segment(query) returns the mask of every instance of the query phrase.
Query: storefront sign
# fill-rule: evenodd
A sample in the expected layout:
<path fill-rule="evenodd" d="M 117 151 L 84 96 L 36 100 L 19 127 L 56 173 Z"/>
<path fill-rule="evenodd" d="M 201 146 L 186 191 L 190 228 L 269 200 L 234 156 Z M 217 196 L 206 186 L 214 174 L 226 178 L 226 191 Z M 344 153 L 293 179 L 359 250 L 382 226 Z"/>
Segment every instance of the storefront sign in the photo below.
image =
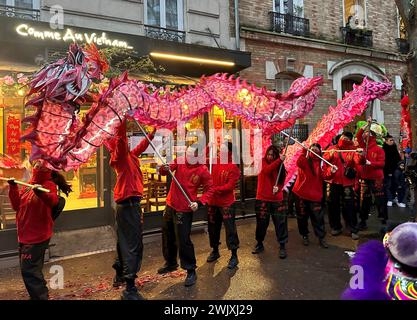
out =
<path fill-rule="evenodd" d="M 30 37 L 41 40 L 50 40 L 68 42 L 78 42 L 90 44 L 94 43 L 99 46 L 109 46 L 122 48 L 129 49 L 134 49 L 126 41 L 122 41 L 118 39 L 109 39 L 104 31 L 101 35 L 94 32 L 92 33 L 78 33 L 69 28 L 62 31 L 50 30 L 39 30 L 34 28 L 27 24 L 21 24 L 16 27 L 16 32 L 21 36 L 26 37 Z"/>
<path fill-rule="evenodd" d="M 7 137 L 6 148 L 6 154 L 9 155 L 19 155 L 20 153 L 20 129 L 21 127 L 20 118 L 12 115 L 9 115 L 7 119 L 6 130 Z"/>

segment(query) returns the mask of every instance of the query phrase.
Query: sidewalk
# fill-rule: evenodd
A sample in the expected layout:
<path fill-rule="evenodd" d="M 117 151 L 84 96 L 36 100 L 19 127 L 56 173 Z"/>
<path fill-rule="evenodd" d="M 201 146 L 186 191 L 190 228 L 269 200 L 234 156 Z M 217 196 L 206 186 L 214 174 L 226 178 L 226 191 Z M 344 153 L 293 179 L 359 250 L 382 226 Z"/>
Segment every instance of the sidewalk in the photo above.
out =
<path fill-rule="evenodd" d="M 270 225 L 265 243 L 265 252 L 259 255 L 252 255 L 251 250 L 254 244 L 255 222 L 253 218 L 239 221 L 238 229 L 241 245 L 238 253 L 240 262 L 237 270 L 232 271 L 227 269 L 229 254 L 224 242 L 224 230 L 222 234 L 221 258 L 216 263 L 207 263 L 206 259 L 210 251 L 207 233 L 201 232 L 192 235 L 196 253 L 198 267 L 197 271 L 198 277 L 197 284 L 189 289 L 182 286 L 186 274 L 181 270 L 162 277 L 155 272 L 163 263 L 160 235 L 156 236 L 156 241 L 145 244 L 143 264 L 139 274 L 138 283 L 144 296 L 148 299 L 177 299 L 182 300 L 205 299 L 339 299 L 349 280 L 349 259 L 345 251 L 354 251 L 358 244 L 378 235 L 379 225 L 373 214 L 369 221 L 370 230 L 361 233 L 362 237 L 359 241 L 353 241 L 347 234 L 338 237 L 326 236 L 331 248 L 326 250 L 319 247 L 316 238 L 311 233 L 311 243 L 309 247 L 304 247 L 298 233 L 296 219 L 289 219 L 288 259 L 282 260 L 278 259 L 278 245 L 274 236 L 273 224 Z M 119 299 L 122 289 L 112 289 L 111 283 L 114 272 L 111 267 L 115 252 L 107 252 L 99 254 L 59 261 L 45 265 L 44 273 L 47 280 L 52 276 L 49 272 L 52 265 L 61 265 L 64 271 L 64 290 L 50 290 L 51 299 L 91 299 L 108 300 Z M 0 300 L 9 299 L 28 299 L 18 268 L 0 270 Z M 407 210 L 394 207 L 390 209 L 390 218 L 397 222 L 405 222 L 408 218 Z"/>

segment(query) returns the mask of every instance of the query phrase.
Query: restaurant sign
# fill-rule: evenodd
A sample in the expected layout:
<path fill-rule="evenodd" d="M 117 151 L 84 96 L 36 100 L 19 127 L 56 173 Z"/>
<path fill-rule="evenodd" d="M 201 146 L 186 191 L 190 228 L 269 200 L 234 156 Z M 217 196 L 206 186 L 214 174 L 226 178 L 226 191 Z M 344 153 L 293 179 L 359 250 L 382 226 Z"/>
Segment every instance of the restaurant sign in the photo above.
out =
<path fill-rule="evenodd" d="M 36 29 L 27 24 L 21 24 L 16 27 L 17 34 L 23 37 L 29 37 L 41 40 L 48 40 L 68 42 L 77 42 L 91 44 L 93 43 L 99 46 L 108 46 L 129 49 L 134 49 L 128 42 L 118 39 L 114 39 L 108 38 L 105 32 L 101 32 L 101 34 L 94 32 L 90 33 L 84 32 L 76 32 L 69 28 L 67 28 L 61 31 L 53 30 L 49 29 L 49 30 Z"/>

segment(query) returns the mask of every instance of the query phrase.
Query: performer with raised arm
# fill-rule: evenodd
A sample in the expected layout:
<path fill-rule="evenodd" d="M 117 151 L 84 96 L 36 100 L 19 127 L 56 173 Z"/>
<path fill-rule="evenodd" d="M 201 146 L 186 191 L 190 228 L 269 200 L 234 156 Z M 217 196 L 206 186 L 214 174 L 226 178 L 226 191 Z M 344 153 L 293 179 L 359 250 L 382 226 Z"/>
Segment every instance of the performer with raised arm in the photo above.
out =
<path fill-rule="evenodd" d="M 135 280 L 141 267 L 143 252 L 142 232 L 143 230 L 143 214 L 140 206 L 140 202 L 143 195 L 143 178 L 138 157 L 146 150 L 149 145 L 148 139 L 144 139 L 139 145 L 130 151 L 126 134 L 127 120 L 125 119 L 118 129 L 116 135 L 112 139 L 105 142 L 105 145 L 111 154 L 110 165 L 116 172 L 116 183 L 114 189 L 114 199 L 117 205 L 116 213 L 117 235 L 117 257 L 113 265 L 116 272 L 113 283 L 113 287 L 117 287 L 126 282 L 126 289 L 122 292 L 122 300 L 143 300 L 135 284 Z M 148 137 L 153 140 L 155 130 Z"/>
<path fill-rule="evenodd" d="M 359 239 L 357 227 L 357 216 L 355 208 L 355 202 L 354 189 L 356 174 L 357 174 L 356 167 L 359 161 L 359 156 L 356 152 L 356 148 L 353 143 L 353 133 L 345 131 L 340 137 L 337 144 L 327 149 L 324 158 L 340 169 L 334 175 L 327 185 L 327 193 L 329 221 L 332 235 L 336 236 L 342 233 L 341 214 L 341 208 L 345 223 L 351 234 L 352 239 L 356 240 Z M 351 152 L 344 152 L 351 150 Z"/>
<path fill-rule="evenodd" d="M 372 195 L 374 196 L 378 213 L 378 217 L 385 226 L 388 216 L 387 203 L 384 188 L 384 176 L 385 154 L 382 148 L 378 145 L 376 140 L 377 136 L 382 134 L 382 128 L 370 118 L 368 120 L 368 124 L 361 128 L 356 135 L 359 145 L 364 151 L 360 153 L 360 164 L 362 165 L 360 185 L 360 218 L 359 229 L 363 230 L 367 229 L 367 224 L 366 222 L 370 213 L 372 199 Z"/>

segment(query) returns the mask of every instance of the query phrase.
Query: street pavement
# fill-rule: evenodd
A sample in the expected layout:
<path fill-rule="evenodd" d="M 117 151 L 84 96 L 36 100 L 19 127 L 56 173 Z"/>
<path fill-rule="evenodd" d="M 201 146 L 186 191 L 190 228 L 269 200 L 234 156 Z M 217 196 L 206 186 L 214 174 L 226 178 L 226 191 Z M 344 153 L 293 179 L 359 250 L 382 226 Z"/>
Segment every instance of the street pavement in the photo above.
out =
<path fill-rule="evenodd" d="M 163 265 L 160 235 L 153 236 L 155 241 L 149 241 L 145 244 L 143 264 L 137 280 L 141 292 L 146 299 L 171 300 L 220 299 L 277 300 L 304 300 L 309 299 L 318 300 L 339 299 L 350 278 L 349 269 L 349 258 L 346 252 L 356 250 L 357 246 L 365 241 L 379 237 L 381 226 L 374 213 L 370 218 L 368 231 L 360 233 L 361 237 L 359 241 L 353 241 L 347 233 L 333 238 L 329 233 L 327 238 L 330 248 L 326 249 L 319 247 L 317 238 L 312 234 L 312 228 L 310 224 L 310 246 L 304 247 L 298 232 L 296 219 L 289 217 L 289 230 L 288 257 L 284 261 L 278 258 L 278 244 L 275 237 L 272 221 L 269 227 L 265 243 L 265 252 L 255 256 L 251 252 L 255 242 L 255 218 L 247 218 L 238 222 L 238 231 L 241 244 L 238 252 L 240 264 L 236 270 L 226 269 L 230 253 L 226 248 L 223 229 L 222 233 L 221 258 L 216 262 L 207 264 L 206 259 L 210 251 L 207 234 L 203 231 L 193 233 L 192 238 L 195 248 L 198 267 L 197 271 L 198 277 L 197 284 L 189 288 L 184 287 L 185 274 L 182 270 L 163 276 L 157 274 L 156 270 Z M 54 275 L 52 266 L 62 266 L 64 273 L 63 289 L 50 289 L 50 298 L 57 300 L 69 299 L 84 300 L 111 300 L 120 299 L 122 288 L 112 288 L 111 283 L 113 275 L 112 264 L 115 252 L 108 252 L 46 263 L 44 273 L 48 282 Z M 0 300 L 9 299 L 28 299 L 18 268 L 0 269 Z M 409 218 L 407 209 L 394 207 L 389 209 L 390 220 L 396 223 L 406 222 Z"/>

